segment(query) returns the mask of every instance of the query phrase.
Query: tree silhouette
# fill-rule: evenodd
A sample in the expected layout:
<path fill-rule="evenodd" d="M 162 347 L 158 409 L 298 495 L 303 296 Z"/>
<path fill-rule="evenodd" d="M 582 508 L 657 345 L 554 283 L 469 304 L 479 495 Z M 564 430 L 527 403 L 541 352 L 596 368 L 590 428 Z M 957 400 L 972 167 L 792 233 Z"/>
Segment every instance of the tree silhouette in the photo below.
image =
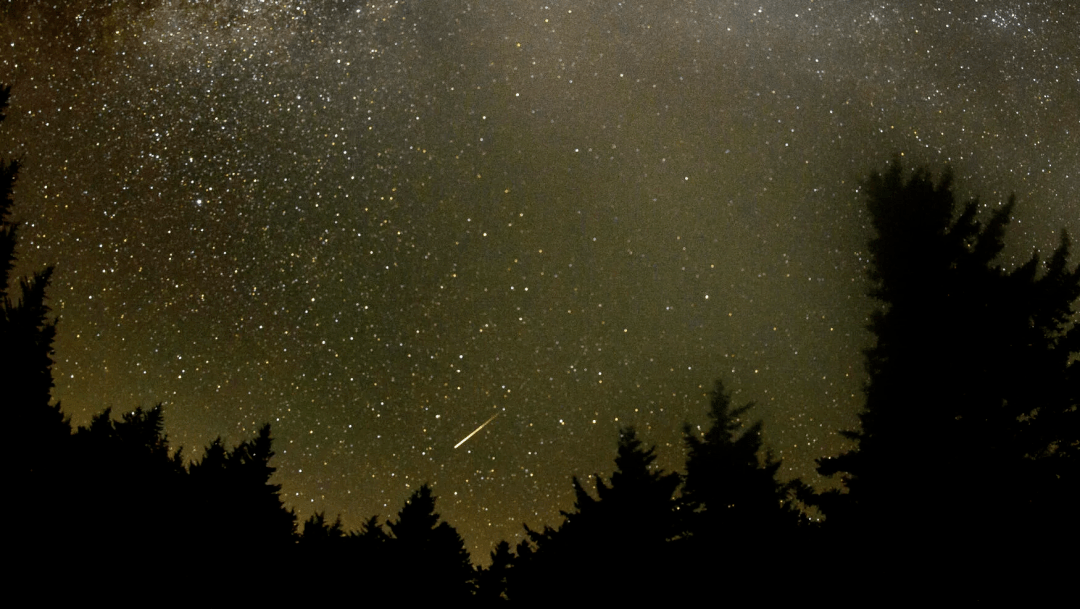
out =
<path fill-rule="evenodd" d="M 202 460 L 189 466 L 190 478 L 189 501 L 192 524 L 211 538 L 228 541 L 253 547 L 286 547 L 293 539 L 296 526 L 295 513 L 286 509 L 280 496 L 280 485 L 269 482 L 275 470 L 268 464 L 273 455 L 269 424 L 262 427 L 254 439 L 243 441 L 231 451 L 226 449 L 220 438 L 209 445 Z"/>
<path fill-rule="evenodd" d="M 936 542 L 972 542 L 989 534 L 1030 532 L 1040 522 L 1064 523 L 1065 497 L 1077 488 L 1079 370 L 1075 360 L 1080 342 L 1074 307 L 1080 292 L 1080 271 L 1067 269 L 1070 242 L 1066 234 L 1042 274 L 1037 255 L 1010 273 L 997 264 L 1014 200 L 996 210 L 984 225 L 976 219 L 980 204 L 973 200 L 957 215 L 948 171 L 936 185 L 924 169 L 906 177 L 898 161 L 884 174 L 872 173 L 864 188 L 876 235 L 869 244 L 871 295 L 879 304 L 868 325 L 877 340 L 865 353 L 867 370 L 866 403 L 859 430 L 844 432 L 858 447 L 838 457 L 819 462 L 820 474 L 839 474 L 844 488 L 824 494 L 821 503 L 830 528 L 872 542 L 931 538 Z"/>
<path fill-rule="evenodd" d="M 67 465 L 67 489 L 71 497 L 77 498 L 81 508 L 67 520 L 74 523 L 74 543 L 88 547 L 103 543 L 129 548 L 160 543 L 174 543 L 184 538 L 177 530 L 184 515 L 181 503 L 186 472 L 180 451 L 170 454 L 163 418 L 163 408 L 159 405 L 149 410 L 138 409 L 124 414 L 120 420 L 112 419 L 110 408 L 95 416 L 88 427 L 80 427 L 72 441 L 74 458 Z"/>
<path fill-rule="evenodd" d="M 644 448 L 633 427 L 628 427 L 621 430 L 615 463 L 616 467 L 608 486 L 597 476 L 596 490 L 600 501 L 592 506 L 603 506 L 613 539 L 626 540 L 628 531 L 635 531 L 634 546 L 640 549 L 654 549 L 658 552 L 665 543 L 679 534 L 679 528 L 675 513 L 676 506 L 673 496 L 682 481 L 678 473 L 666 473 L 653 465 L 656 459 L 655 447 Z"/>
<path fill-rule="evenodd" d="M 500 541 L 491 553 L 491 565 L 479 572 L 477 578 L 477 592 L 478 600 L 483 604 L 494 605 L 508 600 L 508 580 L 512 577 L 511 573 L 514 567 L 514 556 L 510 549 L 509 543 L 505 541 Z"/>
<path fill-rule="evenodd" d="M 45 293 L 52 275 L 52 266 L 41 269 L 28 278 L 19 278 L 17 289 L 10 285 L 16 261 L 18 223 L 12 220 L 13 195 L 20 162 L 0 159 L 0 358 L 0 389 L 4 394 L 4 400 L 13 416 L 10 423 L 23 431 L 20 435 L 24 443 L 16 453 L 24 460 L 18 467 L 25 472 L 35 464 L 41 464 L 50 452 L 71 433 L 70 423 L 62 416 L 59 405 L 50 404 L 53 382 L 51 371 L 56 320 L 50 317 Z M 2 124 L 10 97 L 10 86 L 0 86 L 0 124 Z"/>
<path fill-rule="evenodd" d="M 521 543 L 508 590 L 509 599 L 556 602 L 572 590 L 577 599 L 613 602 L 630 602 L 663 597 L 671 592 L 664 587 L 672 574 L 669 543 L 679 532 L 674 494 L 680 483 L 679 474 L 664 472 L 655 467 L 655 447 L 644 448 L 632 426 L 620 430 L 615 472 L 608 483 L 596 474 L 596 499 L 589 493 L 575 475 L 572 479 L 575 495 L 574 511 L 562 513 L 565 520 L 557 530 L 546 526 L 543 531 L 525 530 L 529 541 Z M 584 576 L 595 578 L 596 586 L 582 590 L 575 578 Z"/>
<path fill-rule="evenodd" d="M 56 320 L 51 318 L 45 295 L 52 273 L 52 267 L 41 269 L 28 278 L 18 278 L 18 289 L 11 285 L 16 256 L 18 225 L 12 218 L 14 189 L 19 169 L 19 162 L 0 159 L 0 394 L 12 439 L 6 452 L 11 458 L 14 496 L 33 498 L 39 517 L 46 522 L 62 522 L 66 494 L 64 466 L 68 459 L 71 426 L 60 410 L 60 405 L 51 403 L 53 348 Z M 58 530 L 43 531 L 21 528 L 15 535 L 15 545 L 32 544 L 48 546 L 62 542 L 63 536 Z M 0 125 L 3 121 L 10 97 L 10 87 L 0 85 Z"/>
<path fill-rule="evenodd" d="M 455 529 L 446 522 L 441 522 L 435 507 L 436 499 L 428 485 L 424 484 L 412 494 L 399 513 L 397 520 L 389 522 L 388 526 L 393 536 L 387 543 L 392 563 L 404 571 L 397 571 L 390 575 L 396 589 L 408 589 L 412 600 L 430 599 L 437 600 L 469 599 L 474 591 L 474 570 L 462 539 Z M 416 586 L 417 582 L 423 582 L 423 586 Z"/>
<path fill-rule="evenodd" d="M 386 532 L 378 523 L 378 516 L 372 516 L 362 525 L 360 529 L 349 534 L 349 537 L 353 544 L 363 551 L 374 553 L 384 548 L 389 538 Z"/>
<path fill-rule="evenodd" d="M 344 539 L 346 535 L 339 515 L 332 523 L 327 521 L 323 512 L 316 512 L 304 522 L 300 539 L 300 545 L 325 548 L 335 541 Z"/>
<path fill-rule="evenodd" d="M 129 412 L 116 421 L 107 409 L 74 435 L 58 404 L 51 404 L 53 349 L 56 320 L 51 318 L 45 295 L 53 269 L 45 268 L 11 286 L 16 260 L 18 224 L 12 220 L 13 194 L 19 163 L 0 160 L 0 385 L 10 433 L 14 438 L 14 495 L 31 501 L 30 511 L 46 526 L 21 527 L 13 535 L 13 546 L 19 550 L 56 551 L 58 547 L 87 549 L 108 546 L 146 553 L 165 545 L 190 549 L 224 541 L 241 543 L 249 550 L 273 546 L 284 548 L 294 540 L 295 515 L 283 507 L 279 486 L 270 483 L 272 443 L 268 424 L 254 437 L 228 452 L 219 440 L 210 445 L 202 461 L 185 469 L 181 450 L 170 452 L 161 406 Z M 10 87 L 0 86 L 0 124 L 10 97 Z"/>
<path fill-rule="evenodd" d="M 748 547 L 751 543 L 760 546 L 794 534 L 806 519 L 793 501 L 795 493 L 806 487 L 799 480 L 782 483 L 776 478 L 781 462 L 767 453 L 760 458 L 762 421 L 755 422 L 740 435 L 738 419 L 752 409 L 753 403 L 734 409 L 721 381 L 717 381 L 710 397 L 710 427 L 704 433 L 696 432 L 688 423 L 684 428 L 684 439 L 688 452 L 686 467 L 687 472 L 682 497 L 686 510 L 686 526 L 691 537 L 690 551 L 699 554 L 710 553 L 710 548 L 730 544 Z"/>

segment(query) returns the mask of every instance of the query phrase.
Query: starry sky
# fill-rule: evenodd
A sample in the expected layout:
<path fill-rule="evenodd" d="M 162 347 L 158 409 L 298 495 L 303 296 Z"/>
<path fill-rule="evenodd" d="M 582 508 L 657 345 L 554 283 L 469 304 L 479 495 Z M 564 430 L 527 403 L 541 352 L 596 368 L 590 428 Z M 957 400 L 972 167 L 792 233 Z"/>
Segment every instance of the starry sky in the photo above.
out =
<path fill-rule="evenodd" d="M 519 540 L 523 525 L 557 525 L 572 503 L 571 475 L 611 474 L 619 426 L 634 424 L 668 470 L 683 468 L 682 425 L 706 425 L 707 393 L 718 378 L 765 423 L 765 442 L 784 462 L 783 475 L 821 484 L 813 460 L 847 448 L 837 431 L 856 426 L 864 376 L 860 351 L 869 345 L 865 245 L 870 234 L 859 181 L 898 155 L 908 166 L 954 167 L 958 194 L 992 207 L 1018 195 L 1004 266 L 1056 247 L 1063 226 L 1080 236 L 1080 8 L 1070 2 L 703 1 L 500 1 L 182 0 L 35 2 L 0 2 L 0 81 L 13 85 L 12 104 L 0 133 L 0 155 L 24 161 L 16 193 L 22 272 L 56 264 L 50 299 L 58 316 L 54 396 L 77 425 L 101 410 L 165 404 L 169 440 L 193 456 L 218 435 L 235 444 L 271 422 L 282 494 L 302 518 L 322 510 L 355 528 L 370 515 L 392 516 L 420 483 L 432 482 L 441 514 L 461 532 L 474 559 L 482 562 L 498 539 Z M 458 449 L 455 444 L 495 414 L 496 418 Z"/>

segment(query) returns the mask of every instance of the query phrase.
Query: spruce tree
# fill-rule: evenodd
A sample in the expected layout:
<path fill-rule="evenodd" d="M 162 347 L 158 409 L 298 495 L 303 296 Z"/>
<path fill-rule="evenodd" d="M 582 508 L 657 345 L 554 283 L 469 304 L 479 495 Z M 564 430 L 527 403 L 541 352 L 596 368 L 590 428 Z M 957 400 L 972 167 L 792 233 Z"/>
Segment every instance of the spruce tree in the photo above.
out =
<path fill-rule="evenodd" d="M 18 223 L 13 220 L 14 192 L 20 162 L 0 158 L 0 403 L 4 407 L 10 434 L 16 439 L 8 445 L 9 465 L 13 472 L 13 495 L 27 499 L 32 503 L 27 507 L 44 522 L 61 522 L 68 495 L 65 489 L 66 473 L 64 469 L 70 448 L 71 426 L 51 397 L 53 353 L 56 319 L 51 317 L 45 296 L 52 274 L 52 267 L 41 268 L 29 277 L 18 278 L 16 286 L 12 284 L 17 255 Z M 57 527 L 31 534 L 24 528 L 15 533 L 15 545 L 27 544 L 48 545 L 62 543 L 63 533 Z M 2 125 L 10 97 L 10 87 L 0 85 L 0 125 Z"/>
<path fill-rule="evenodd" d="M 616 468 L 611 477 L 610 485 L 605 484 L 600 477 L 596 477 L 597 495 L 613 539 L 621 541 L 633 538 L 632 545 L 644 549 L 649 548 L 658 551 L 679 533 L 674 495 L 681 482 L 681 477 L 676 473 L 663 471 L 655 466 L 656 456 L 654 447 L 645 448 L 632 426 L 621 430 L 615 463 Z"/>
<path fill-rule="evenodd" d="M 475 574 L 462 538 L 452 526 L 441 520 L 435 509 L 436 499 L 428 485 L 424 484 L 411 495 L 395 520 L 387 523 L 393 537 L 387 543 L 390 559 L 399 569 L 391 575 L 390 585 L 403 589 L 409 586 L 410 598 L 414 600 L 426 599 L 439 600 L 469 599 L 474 594 Z"/>
<path fill-rule="evenodd" d="M 274 455 L 269 424 L 265 424 L 258 432 L 254 439 L 245 441 L 238 445 L 229 456 L 226 467 L 228 474 L 230 490 L 227 496 L 230 496 L 240 535 L 254 544 L 276 546 L 290 543 L 294 536 L 296 525 L 294 512 L 286 509 L 280 495 L 281 486 L 270 481 L 276 469 L 268 464 Z"/>
<path fill-rule="evenodd" d="M 294 512 L 286 508 L 280 494 L 281 486 L 270 481 L 275 469 L 269 463 L 273 455 L 269 424 L 262 427 L 253 439 L 243 441 L 230 451 L 219 437 L 206 448 L 202 458 L 188 467 L 186 521 L 194 536 L 201 539 L 211 539 L 252 548 L 285 548 L 294 541 L 296 517 Z"/>
<path fill-rule="evenodd" d="M 163 408 L 159 405 L 150 409 L 139 408 L 125 414 L 118 420 L 113 419 L 110 408 L 93 417 L 89 426 L 79 428 L 72 441 L 74 457 L 65 464 L 67 490 L 82 507 L 68 517 L 72 530 L 71 543 L 89 548 L 105 543 L 124 548 L 148 548 L 160 543 L 174 543 L 187 541 L 179 523 L 188 516 L 181 503 L 187 474 L 181 451 L 171 454 L 164 429 Z"/>
<path fill-rule="evenodd" d="M 800 481 L 781 482 L 777 477 L 781 463 L 768 453 L 762 454 L 762 421 L 755 422 L 741 433 L 739 419 L 752 408 L 753 403 L 737 408 L 731 408 L 730 398 L 721 381 L 717 381 L 710 397 L 710 426 L 704 433 L 696 432 L 688 424 L 684 428 L 684 440 L 688 450 L 686 479 L 681 498 L 686 509 L 685 521 L 693 552 L 708 552 L 711 546 L 729 544 L 744 546 L 764 543 L 792 534 L 806 520 L 794 502 L 794 495 L 803 486 Z"/>
<path fill-rule="evenodd" d="M 561 512 L 565 520 L 557 530 L 546 526 L 543 531 L 533 531 L 526 526 L 528 542 L 518 547 L 518 557 L 508 587 L 509 600 L 557 602 L 571 592 L 581 601 L 630 602 L 658 599 L 672 593 L 665 587 L 674 571 L 669 542 L 679 534 L 675 493 L 681 481 L 679 474 L 663 471 L 655 466 L 655 447 L 645 448 L 632 427 L 620 429 L 615 471 L 608 482 L 595 474 L 596 497 L 592 496 L 576 476 L 572 478 L 575 500 L 573 512 Z M 596 585 L 583 590 L 578 584 L 577 578 L 582 572 L 594 576 Z"/>
<path fill-rule="evenodd" d="M 323 512 L 316 512 L 304 522 L 299 543 L 303 546 L 327 549 L 335 542 L 343 540 L 346 536 L 340 516 L 332 522 L 328 521 Z"/>
<path fill-rule="evenodd" d="M 958 546 L 1009 533 L 1024 535 L 1050 522 L 1065 523 L 1065 498 L 1077 488 L 1079 373 L 1076 358 L 1080 341 L 1074 309 L 1080 293 L 1080 270 L 1067 268 L 1070 242 L 1065 232 L 1048 265 L 1041 265 L 1037 255 L 1013 271 L 1003 268 L 999 261 L 1014 200 L 996 209 L 984 224 L 977 219 L 980 203 L 971 200 L 958 212 L 948 171 L 936 184 L 924 169 L 907 176 L 897 161 L 883 174 L 873 173 L 863 186 L 876 235 L 869 243 L 871 296 L 879 304 L 869 323 L 876 342 L 865 352 L 868 377 L 860 429 L 844 433 L 857 444 L 853 450 L 819 464 L 821 474 L 839 474 L 844 488 L 825 494 L 821 503 L 830 528 L 863 539 L 906 543 L 915 538 Z"/>
<path fill-rule="evenodd" d="M 28 472 L 49 460 L 49 453 L 55 452 L 71 433 L 70 423 L 62 416 L 59 405 L 51 403 L 53 351 L 56 321 L 51 315 L 45 296 L 54 269 L 47 267 L 17 280 L 18 288 L 10 284 L 17 259 L 18 223 L 13 220 L 14 190 L 19 170 L 19 162 L 0 159 L 0 359 L 0 387 L 14 426 L 20 430 L 25 443 L 16 453 L 22 460 L 16 469 Z M 10 97 L 10 86 L 0 86 L 0 124 L 2 124 Z"/>
<path fill-rule="evenodd" d="M 497 605 L 508 600 L 508 580 L 512 578 L 512 571 L 514 567 L 514 556 L 511 552 L 509 543 L 501 540 L 490 554 L 491 562 L 490 566 L 479 571 L 477 577 L 477 599 L 481 605 Z"/>
<path fill-rule="evenodd" d="M 196 546 L 209 540 L 241 542 L 249 549 L 260 546 L 286 547 L 293 539 L 296 516 L 282 505 L 279 486 L 270 483 L 272 450 L 269 426 L 230 452 L 219 441 L 211 445 L 203 461 L 186 470 L 180 449 L 170 455 L 161 407 L 137 409 L 114 421 L 107 409 L 73 437 L 70 424 L 51 397 L 53 352 L 56 323 L 45 300 L 53 268 L 46 267 L 11 285 L 16 262 L 18 224 L 13 220 L 14 190 L 20 163 L 0 159 L 0 399 L 9 414 L 9 430 L 17 439 L 14 445 L 14 495 L 29 501 L 24 507 L 42 521 L 56 526 L 17 531 L 14 546 L 98 548 L 104 544 L 150 549 L 158 544 Z M 10 87 L 0 86 L 0 124 L 10 97 Z"/>

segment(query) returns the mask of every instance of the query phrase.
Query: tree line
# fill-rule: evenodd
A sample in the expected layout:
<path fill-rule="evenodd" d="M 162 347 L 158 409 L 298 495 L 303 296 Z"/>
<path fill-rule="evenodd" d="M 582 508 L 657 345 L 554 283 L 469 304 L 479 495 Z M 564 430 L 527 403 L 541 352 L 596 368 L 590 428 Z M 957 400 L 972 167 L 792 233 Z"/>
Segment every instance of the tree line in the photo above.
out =
<path fill-rule="evenodd" d="M 217 439 L 189 464 L 181 449 L 170 450 L 160 406 L 114 417 L 108 409 L 75 430 L 51 396 L 55 323 L 45 299 L 52 268 L 13 281 L 18 225 L 11 219 L 19 161 L 0 161 L 0 375 L 16 477 L 8 498 L 25 522 L 11 533 L 13 549 L 30 554 L 110 547 L 138 556 L 168 548 L 178 555 L 195 556 L 211 547 L 243 550 L 231 568 L 272 557 L 291 557 L 293 566 L 329 576 L 362 573 L 411 599 L 469 599 L 475 602 L 564 602 L 570 588 L 578 599 L 637 601 L 665 599 L 681 581 L 714 585 L 719 573 L 748 585 L 772 578 L 779 556 L 812 554 L 825 563 L 853 553 L 879 565 L 900 548 L 919 546 L 972 556 L 1008 538 L 1047 548 L 1076 539 L 1070 499 L 1077 494 L 1080 441 L 1080 324 L 1076 324 L 1080 269 L 1069 267 L 1070 240 L 1063 230 L 1059 246 L 1045 263 L 1036 255 L 1010 271 L 998 263 L 1015 200 L 996 209 L 984 223 L 977 200 L 958 208 L 949 171 L 936 181 L 927 170 L 905 171 L 897 160 L 883 173 L 873 173 L 862 185 L 875 235 L 869 244 L 871 296 L 877 304 L 869 325 L 875 340 L 864 356 L 868 375 L 859 429 L 843 431 L 854 447 L 844 454 L 820 460 L 818 472 L 835 480 L 834 488 L 818 492 L 799 480 L 782 481 L 779 462 L 762 446 L 760 420 L 739 431 L 752 405 L 733 407 L 721 381 L 710 394 L 709 426 L 684 429 L 685 474 L 656 468 L 655 447 L 647 447 L 632 427 L 621 429 L 612 477 L 571 478 L 575 501 L 556 527 L 529 528 L 515 548 L 504 540 L 491 552 L 491 566 L 476 570 L 457 530 L 440 518 L 430 486 L 417 489 L 393 519 L 381 523 L 373 516 L 354 532 L 319 512 L 302 523 L 285 507 L 273 476 L 270 426 L 232 448 Z M 11 90 L 0 86 L 0 124 Z M 816 509 L 824 518 L 808 519 L 805 508 Z"/>

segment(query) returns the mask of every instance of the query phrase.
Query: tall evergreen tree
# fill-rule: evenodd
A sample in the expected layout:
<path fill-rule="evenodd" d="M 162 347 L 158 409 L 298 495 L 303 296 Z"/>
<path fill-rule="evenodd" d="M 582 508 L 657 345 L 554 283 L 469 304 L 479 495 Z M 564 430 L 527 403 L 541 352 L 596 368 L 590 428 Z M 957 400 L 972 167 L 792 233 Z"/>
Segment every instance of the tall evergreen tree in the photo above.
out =
<path fill-rule="evenodd" d="M 790 537 L 806 519 L 793 501 L 795 494 L 804 487 L 800 481 L 780 482 L 777 477 L 781 463 L 768 453 L 762 454 L 762 421 L 755 422 L 740 434 L 739 418 L 752 409 L 753 403 L 733 409 L 721 381 L 717 381 L 710 398 L 710 426 L 704 433 L 696 432 L 688 423 L 684 428 L 684 440 L 688 449 L 686 479 L 681 498 L 687 510 L 685 520 L 694 553 L 710 552 L 710 548 L 733 544 L 744 546 L 748 544 L 762 544 L 786 536 Z"/>
<path fill-rule="evenodd" d="M 672 472 L 665 472 L 655 466 L 656 456 L 654 447 L 645 448 L 632 426 L 621 430 L 615 463 L 616 467 L 608 486 L 597 476 L 596 488 L 599 501 L 593 505 L 602 506 L 613 540 L 628 540 L 628 531 L 634 531 L 633 545 L 640 549 L 653 548 L 659 551 L 665 543 L 679 534 L 674 495 L 681 482 L 679 474 Z"/>
<path fill-rule="evenodd" d="M 497 605 L 508 600 L 507 589 L 515 561 L 508 542 L 502 540 L 491 553 L 491 564 L 477 573 L 477 599 L 481 605 Z"/>
<path fill-rule="evenodd" d="M 19 169 L 19 162 L 0 159 L 0 359 L 0 387 L 15 426 L 22 430 L 20 436 L 26 442 L 16 453 L 23 462 L 17 467 L 22 471 L 47 461 L 48 453 L 57 450 L 57 442 L 63 442 L 71 432 L 70 425 L 62 415 L 59 406 L 51 403 L 53 351 L 56 320 L 50 317 L 50 309 L 46 302 L 46 291 L 52 275 L 52 266 L 36 271 L 31 277 L 18 279 L 18 289 L 11 285 L 11 275 L 17 261 L 16 255 L 18 223 L 13 220 L 14 189 Z M 2 124 L 10 97 L 10 86 L 0 86 L 0 124 Z"/>
<path fill-rule="evenodd" d="M 33 512 L 45 522 L 60 522 L 66 496 L 64 465 L 67 461 L 71 434 L 70 422 L 62 415 L 60 405 L 51 402 L 53 351 L 56 320 L 50 316 L 45 294 L 53 271 L 50 267 L 39 270 L 30 277 L 17 279 L 18 288 L 12 284 L 12 273 L 15 269 L 18 225 L 13 219 L 14 190 L 19 169 L 19 162 L 0 159 L 0 402 L 4 407 L 12 440 L 8 444 L 9 465 L 13 472 L 12 483 L 13 495 L 30 500 Z M 16 544 L 29 543 L 50 545 L 61 542 L 63 537 L 56 529 L 50 530 L 49 539 L 23 529 L 16 533 Z M 2 125 L 10 97 L 10 87 L 0 85 L 0 125 Z"/>
<path fill-rule="evenodd" d="M 924 169 L 906 177 L 898 161 L 884 174 L 873 173 L 864 187 L 875 235 L 869 244 L 871 295 L 879 304 L 868 326 L 877 340 L 866 352 L 868 379 L 860 429 L 844 433 L 858 444 L 855 449 L 819 464 L 821 474 L 840 474 L 844 489 L 825 494 L 821 504 L 830 526 L 864 538 L 970 540 L 1005 531 L 1023 532 L 1038 523 L 1065 518 L 1063 498 L 1079 487 L 1077 476 L 1080 367 L 1075 360 L 1080 343 L 1074 308 L 1080 293 L 1080 269 L 1068 270 L 1069 239 L 1064 233 L 1059 247 L 1041 274 L 1038 256 L 1011 272 L 997 264 L 1014 200 L 994 211 L 985 225 L 977 220 L 979 202 L 971 201 L 958 214 L 948 172 L 936 183 Z"/>
<path fill-rule="evenodd" d="M 410 598 L 414 600 L 426 599 L 437 600 L 470 599 L 473 594 L 475 573 L 462 538 L 452 526 L 445 522 L 440 522 L 440 516 L 435 510 L 436 498 L 426 483 L 413 493 L 400 511 L 396 520 L 387 523 L 393 537 L 387 543 L 392 562 L 401 570 L 391 574 L 394 585 L 401 588 L 411 585 Z M 423 582 L 423 586 L 417 587 L 416 582 Z"/>
<path fill-rule="evenodd" d="M 340 516 L 332 522 L 328 521 L 323 512 L 316 512 L 304 522 L 299 543 L 304 546 L 326 549 L 336 542 L 346 538 L 346 536 Z"/>
<path fill-rule="evenodd" d="M 162 406 L 145 410 L 138 408 L 115 421 L 109 408 L 95 416 L 88 427 L 80 427 L 73 439 L 73 457 L 65 466 L 67 492 L 82 507 L 67 518 L 73 532 L 71 542 L 89 547 L 104 543 L 127 548 L 182 541 L 183 537 L 177 529 L 182 518 L 186 517 L 181 504 L 186 473 L 180 450 L 171 455 L 165 431 Z"/>
<path fill-rule="evenodd" d="M 355 546 L 364 552 L 371 553 L 375 553 L 382 550 L 389 539 L 389 537 L 383 527 L 378 524 L 378 516 L 372 516 L 362 524 L 360 530 L 349 533 L 349 538 Z"/>
<path fill-rule="evenodd" d="M 269 423 L 261 428 L 255 438 L 243 441 L 231 450 L 226 449 L 220 438 L 209 445 L 202 460 L 190 466 L 190 511 L 193 524 L 198 520 L 197 528 L 208 532 L 210 537 L 254 547 L 285 547 L 293 541 L 296 525 L 295 513 L 285 508 L 280 494 L 281 486 L 270 481 L 275 469 L 269 463 L 274 454 Z"/>
<path fill-rule="evenodd" d="M 45 300 L 52 271 L 51 266 L 19 280 L 18 289 L 11 285 L 16 259 L 18 224 L 12 220 L 13 195 L 19 162 L 0 161 L 0 399 L 1 404 L 8 409 L 9 431 L 16 439 L 13 452 L 15 495 L 30 503 L 24 507 L 51 526 L 17 531 L 14 546 L 29 547 L 124 545 L 145 550 L 160 544 L 197 546 L 209 539 L 243 542 L 251 548 L 269 545 L 284 547 L 294 539 L 295 515 L 283 507 L 278 486 L 270 483 L 272 450 L 269 426 L 262 428 L 257 436 L 228 452 L 219 441 L 211 445 L 202 461 L 187 472 L 180 449 L 170 455 L 161 407 L 137 409 L 114 421 L 108 409 L 72 437 L 70 424 L 51 397 L 55 321 Z M 0 86 L 0 124 L 10 97 L 10 87 Z"/>
<path fill-rule="evenodd" d="M 657 599 L 671 593 L 665 585 L 673 573 L 669 542 L 680 533 L 674 495 L 681 481 L 680 475 L 655 468 L 655 447 L 645 448 L 632 426 L 620 430 L 615 472 L 607 483 L 597 474 L 595 480 L 597 497 L 591 496 L 575 475 L 572 479 L 575 495 L 574 511 L 562 513 L 565 519 L 558 529 L 547 527 L 542 531 L 527 530 L 528 542 L 518 547 L 518 556 L 508 589 L 508 597 L 513 601 L 524 599 L 556 602 L 572 590 L 577 599 L 611 602 Z M 595 578 L 596 586 L 582 591 L 576 580 L 583 573 Z"/>

